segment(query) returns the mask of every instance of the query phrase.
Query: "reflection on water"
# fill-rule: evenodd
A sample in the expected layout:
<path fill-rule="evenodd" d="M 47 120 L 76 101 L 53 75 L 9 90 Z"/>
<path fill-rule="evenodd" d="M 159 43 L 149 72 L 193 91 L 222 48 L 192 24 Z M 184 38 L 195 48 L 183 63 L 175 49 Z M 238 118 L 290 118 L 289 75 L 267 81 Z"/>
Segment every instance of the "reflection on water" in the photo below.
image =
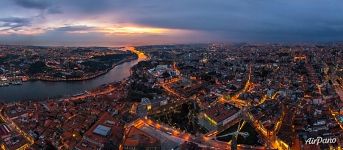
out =
<path fill-rule="evenodd" d="M 86 90 L 89 90 L 97 87 L 101 85 L 113 82 L 122 80 L 130 76 L 130 68 L 146 58 L 139 57 L 139 59 L 128 62 L 123 63 L 117 66 L 111 70 L 107 73 L 103 75 L 93 79 L 82 81 L 65 81 L 59 82 L 37 81 L 33 81 L 25 82 L 21 85 L 15 85 L 3 87 L 0 87 L 0 102 L 5 101 L 29 100 L 43 100 L 49 98 L 53 98 L 68 95 L 72 95 L 80 93 Z"/>

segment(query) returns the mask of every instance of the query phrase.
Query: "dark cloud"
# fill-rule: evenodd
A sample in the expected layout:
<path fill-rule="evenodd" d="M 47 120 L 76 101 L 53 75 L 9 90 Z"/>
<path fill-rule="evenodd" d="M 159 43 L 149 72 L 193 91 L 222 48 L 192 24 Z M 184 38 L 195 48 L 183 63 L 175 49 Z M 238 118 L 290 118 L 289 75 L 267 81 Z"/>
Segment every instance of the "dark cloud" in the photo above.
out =
<path fill-rule="evenodd" d="M 111 0 L 81 0 L 83 1 L 75 0 L 61 0 L 56 2 L 56 5 L 63 7 L 71 12 L 82 13 L 91 15 L 96 14 L 101 14 L 101 13 L 109 11 L 114 10 L 121 5 L 122 2 L 115 1 Z"/>
<path fill-rule="evenodd" d="M 86 25 L 81 25 L 79 26 L 68 26 L 60 27 L 53 30 L 56 31 L 61 31 L 66 32 L 81 31 L 89 31 L 95 29 L 94 27 L 84 26 Z"/>
<path fill-rule="evenodd" d="M 48 19 L 62 20 L 75 20 L 75 22 L 81 20 L 92 21 L 116 25 L 124 24 L 153 27 L 178 29 L 196 31 L 200 33 L 207 33 L 200 39 L 192 39 L 201 41 L 205 39 L 210 40 L 214 37 L 222 37 L 215 40 L 244 41 L 320 41 L 343 40 L 343 1 L 339 0 L 286 0 L 257 0 L 174 0 L 170 1 L 152 0 L 45 0 L 13 0 L 18 5 L 25 8 L 31 8 L 43 10 L 44 14 L 42 16 Z M 88 26 L 77 26 L 67 25 L 64 27 L 53 29 L 54 33 L 58 32 L 87 31 L 94 30 Z M 2 25 L 11 26 L 20 26 L 31 23 L 11 23 L 2 21 Z M 9 5 L 6 9 L 1 4 L 9 4 L 8 0 L 0 1 L 0 9 L 11 11 Z M 165 35 L 161 40 L 167 39 L 172 42 L 172 38 L 168 38 Z M 49 39 L 48 35 L 53 37 L 53 33 L 48 33 L 46 39 Z M 180 37 L 172 36 L 177 42 Z M 16 12 L 13 13 L 9 12 L 10 15 L 16 16 Z M 37 24 L 41 23 L 36 20 Z"/>
<path fill-rule="evenodd" d="M 140 25 L 167 28 L 193 30 L 221 35 L 225 41 L 227 39 L 255 41 L 260 40 L 302 40 L 333 39 L 341 36 L 343 22 L 343 18 L 339 15 L 343 13 L 343 1 L 337 0 L 326 1 L 320 0 L 309 0 L 297 1 L 293 0 L 285 1 L 277 0 L 273 1 L 263 0 L 258 1 L 250 0 L 229 0 L 225 1 L 219 0 L 189 0 L 161 1 L 157 0 L 139 1 L 87 0 L 79 1 L 61 0 L 59 5 L 64 7 L 66 12 L 78 16 L 89 18 L 100 15 L 112 17 L 114 23 L 132 23 Z M 313 36 L 320 35 L 326 37 Z"/>
<path fill-rule="evenodd" d="M 58 7 L 51 7 L 53 8 L 48 8 L 47 11 L 48 14 L 59 14 L 63 13 L 61 9 Z"/>
<path fill-rule="evenodd" d="M 45 9 L 47 8 L 51 5 L 53 0 L 14 0 L 14 1 L 16 4 L 25 8 L 41 9 Z"/>
<path fill-rule="evenodd" d="M 280 41 L 284 40 L 288 41 L 293 40 L 305 41 L 316 40 L 339 40 L 343 38 L 343 19 L 339 14 L 343 14 L 343 1 L 333 0 L 331 1 L 311 0 L 296 1 L 292 0 L 288 1 L 282 1 L 278 0 L 272 1 L 263 0 L 259 1 L 247 0 L 238 0 L 220 1 L 216 0 L 210 1 L 198 0 L 200 1 L 189 0 L 187 1 L 169 1 L 162 4 L 155 1 L 151 3 L 139 4 L 134 7 L 134 9 L 129 9 L 130 5 L 123 9 L 125 13 L 130 15 L 123 17 L 123 21 L 128 20 L 139 24 L 164 28 L 171 28 L 204 31 L 214 34 L 222 35 L 223 40 L 228 39 L 242 41 Z"/>
<path fill-rule="evenodd" d="M 31 25 L 31 22 L 29 18 L 23 18 L 11 17 L 9 18 L 0 18 L 0 27 L 5 28 L 4 30 L 6 30 L 13 29 L 13 30 L 17 28 Z"/>

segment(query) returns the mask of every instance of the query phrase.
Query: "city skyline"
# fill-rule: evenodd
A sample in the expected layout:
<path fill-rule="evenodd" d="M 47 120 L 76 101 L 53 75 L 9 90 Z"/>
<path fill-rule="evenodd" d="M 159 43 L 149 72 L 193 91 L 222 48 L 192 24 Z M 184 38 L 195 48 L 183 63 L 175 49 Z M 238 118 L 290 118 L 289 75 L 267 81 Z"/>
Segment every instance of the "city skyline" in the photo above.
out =
<path fill-rule="evenodd" d="M 290 150 L 303 150 L 341 149 L 343 136 L 343 60 L 342 44 L 283 45 L 279 44 L 213 44 L 191 44 L 124 47 L 52 47 L 0 45 L 0 148 L 9 150 L 26 149 L 75 149 L 80 150 L 107 149 L 130 150 L 135 149 L 176 150 L 263 150 L 267 149 Z"/>
<path fill-rule="evenodd" d="M 84 1 L 50 0 L 5 0 L 0 2 L 0 44 L 29 45 L 64 46 L 113 46 L 163 44 L 199 43 L 216 42 L 317 42 L 340 41 L 343 37 L 343 21 L 339 14 L 343 9 L 340 1 L 324 1 L 318 0 L 314 2 L 309 0 L 299 1 L 233 1 L 170 1 L 166 2 L 156 1 L 118 1 L 102 0 L 96 1 L 88 0 Z"/>
<path fill-rule="evenodd" d="M 176 150 L 313 150 L 342 149 L 343 143 L 343 29 L 343 1 L 335 0 L 326 1 L 322 0 L 257 0 L 174 0 L 170 1 L 150 0 L 0 0 L 0 149 L 7 150 Z"/>

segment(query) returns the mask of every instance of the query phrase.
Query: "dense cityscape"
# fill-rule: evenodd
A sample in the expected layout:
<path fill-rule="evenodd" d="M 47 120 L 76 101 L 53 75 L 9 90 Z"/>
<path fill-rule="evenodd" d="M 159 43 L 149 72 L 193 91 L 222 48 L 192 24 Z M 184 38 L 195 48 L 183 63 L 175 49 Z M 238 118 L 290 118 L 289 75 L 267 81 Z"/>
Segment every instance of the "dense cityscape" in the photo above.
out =
<path fill-rule="evenodd" d="M 11 84 L 17 85 L 22 83 L 22 81 L 33 80 L 62 81 L 70 81 L 85 80 L 93 78 L 103 74 L 107 72 L 117 64 L 137 58 L 136 56 L 127 52 L 109 48 L 96 47 L 87 49 L 78 47 L 73 48 L 67 47 L 48 47 L 26 46 L 1 46 L 0 63 L 0 69 L 1 77 L 0 86 L 7 86 Z"/>
<path fill-rule="evenodd" d="M 339 43 L 331 44 L 248 44 L 244 43 L 230 44 L 215 43 L 207 44 L 161 45 L 117 48 L 97 47 L 62 47 L 0 46 L 0 66 L 1 88 L 16 86 L 37 80 L 48 82 L 75 82 L 67 80 L 90 80 L 102 75 L 126 61 L 139 60 L 138 64 L 130 68 L 130 76 L 123 80 L 106 84 L 75 95 L 44 99 L 7 102 L 1 104 L 0 144 L 2 149 L 114 149 L 129 150 L 138 149 L 163 150 L 178 149 L 182 150 L 213 149 L 278 149 L 282 150 L 293 149 L 341 149 L 343 144 L 343 45 Z"/>
<path fill-rule="evenodd" d="M 172 0 L 168 1 L 154 0 L 0 0 L 0 150 L 343 150 L 343 16 L 343 0 Z"/>

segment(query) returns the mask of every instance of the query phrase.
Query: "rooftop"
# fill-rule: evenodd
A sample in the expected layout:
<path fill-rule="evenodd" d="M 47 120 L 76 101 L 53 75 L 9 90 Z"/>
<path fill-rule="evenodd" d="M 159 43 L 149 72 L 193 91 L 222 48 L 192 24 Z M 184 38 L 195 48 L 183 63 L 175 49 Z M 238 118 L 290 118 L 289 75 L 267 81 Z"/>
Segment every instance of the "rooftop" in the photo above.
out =
<path fill-rule="evenodd" d="M 143 131 L 133 126 L 130 128 L 126 134 L 123 144 L 125 146 L 135 147 L 136 146 L 160 146 L 160 142 L 159 139 L 158 139 Z"/>
<path fill-rule="evenodd" d="M 218 123 L 225 120 L 227 118 L 233 115 L 239 111 L 239 109 L 231 105 L 216 105 L 204 111 L 205 114 L 212 119 Z"/>
<path fill-rule="evenodd" d="M 108 136 L 110 134 L 111 128 L 107 127 L 103 125 L 99 125 L 93 130 L 93 134 L 94 133 L 104 136 Z"/>

